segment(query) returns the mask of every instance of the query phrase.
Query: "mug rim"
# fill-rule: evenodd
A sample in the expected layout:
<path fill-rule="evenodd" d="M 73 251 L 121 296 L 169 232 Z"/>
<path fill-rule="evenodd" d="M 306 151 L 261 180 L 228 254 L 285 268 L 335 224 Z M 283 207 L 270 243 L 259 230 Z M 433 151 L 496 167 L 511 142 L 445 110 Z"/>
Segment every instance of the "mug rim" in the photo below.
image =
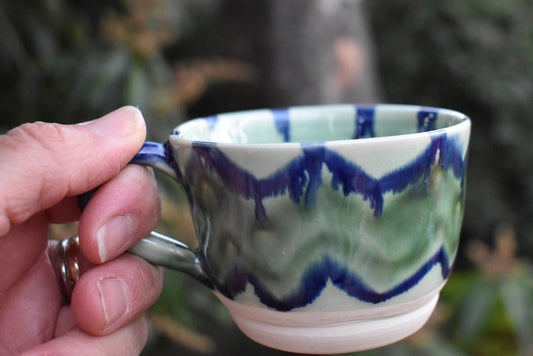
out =
<path fill-rule="evenodd" d="M 406 104 L 380 103 L 360 104 L 340 103 L 335 104 L 298 105 L 281 108 L 261 108 L 245 110 L 230 111 L 207 116 L 192 118 L 180 124 L 173 129 L 169 136 L 169 140 L 196 146 L 213 147 L 211 146 L 230 148 L 228 147 L 265 148 L 284 148 L 305 146 L 310 147 L 328 145 L 342 145 L 371 143 L 376 142 L 410 140 L 444 133 L 459 132 L 471 129 L 471 121 L 470 117 L 463 113 L 456 110 L 433 106 Z M 333 140 L 289 142 L 271 142 L 265 143 L 233 142 L 210 140 L 201 140 L 188 138 L 179 130 L 182 126 L 203 120 L 208 120 L 221 115 L 244 114 L 255 114 L 269 110 L 280 110 L 323 108 L 327 108 L 342 107 L 367 108 L 384 108 L 389 110 L 408 111 L 419 111 L 425 110 L 437 111 L 439 114 L 444 113 L 453 117 L 455 121 L 448 126 L 440 128 L 431 129 L 424 131 L 372 137 L 367 137 Z"/>

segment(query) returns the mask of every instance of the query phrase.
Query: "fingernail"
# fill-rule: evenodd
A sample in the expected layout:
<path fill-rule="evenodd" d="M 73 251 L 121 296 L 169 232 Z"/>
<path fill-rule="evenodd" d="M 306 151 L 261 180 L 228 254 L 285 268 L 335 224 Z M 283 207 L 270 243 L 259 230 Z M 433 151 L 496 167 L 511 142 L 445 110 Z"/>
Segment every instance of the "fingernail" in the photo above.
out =
<path fill-rule="evenodd" d="M 86 123 L 84 124 L 104 136 L 112 138 L 117 138 L 126 137 L 143 128 L 144 120 L 140 110 L 132 106 L 126 106 L 110 113 L 101 118 Z"/>
<path fill-rule="evenodd" d="M 97 281 L 97 286 L 100 296 L 101 303 L 104 314 L 105 322 L 107 328 L 111 325 L 127 312 L 129 301 L 129 296 L 127 290 L 126 284 L 123 280 L 116 278 L 103 278 Z"/>
<path fill-rule="evenodd" d="M 110 220 L 101 227 L 97 232 L 97 239 L 99 256 L 101 262 L 105 262 L 116 255 L 121 252 L 121 248 L 130 240 L 133 230 L 133 225 L 130 217 L 126 216 L 119 216 Z"/>

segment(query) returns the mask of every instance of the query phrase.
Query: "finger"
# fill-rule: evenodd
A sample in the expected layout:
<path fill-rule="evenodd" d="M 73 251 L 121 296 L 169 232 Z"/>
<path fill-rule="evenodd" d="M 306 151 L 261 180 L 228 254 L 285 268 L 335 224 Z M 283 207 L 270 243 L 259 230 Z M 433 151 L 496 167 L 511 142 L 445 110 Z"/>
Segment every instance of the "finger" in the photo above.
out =
<path fill-rule="evenodd" d="M 8 354 L 15 354 L 30 347 L 48 340 L 53 337 L 55 328 L 54 324 L 62 302 L 55 275 L 52 269 L 47 255 L 41 251 L 40 257 L 36 258 L 31 268 L 21 275 L 8 291 L 0 293 L 0 354 L 3 354 L 9 350 Z M 6 264 L 2 266 L 6 270 L 10 269 L 10 265 Z M 2 259 L 2 263 L 9 262 Z"/>
<path fill-rule="evenodd" d="M 9 234 L 0 238 L 0 260 L 1 266 L 5 269 L 0 274 L 0 305 L 2 305 L 2 297 L 6 296 L 6 291 L 19 282 L 19 280 L 25 278 L 29 270 L 35 263 L 38 258 L 45 251 L 47 244 L 47 237 L 48 231 L 44 214 L 36 214 L 30 219 L 28 224 L 16 225 L 13 227 Z"/>
<path fill-rule="evenodd" d="M 68 332 L 76 328 L 76 322 L 72 313 L 70 306 L 66 305 L 63 305 L 58 312 L 57 317 L 54 335 L 54 338 L 60 337 L 64 335 Z"/>
<path fill-rule="evenodd" d="M 46 210 L 46 213 L 48 218 L 48 222 L 54 224 L 58 224 L 67 223 L 79 220 L 81 213 L 79 206 L 77 197 L 67 197 L 57 204 Z"/>
<path fill-rule="evenodd" d="M 81 248 L 84 255 L 93 263 L 101 263 L 109 260 L 122 253 L 143 237 L 147 236 L 152 228 L 156 225 L 160 212 L 160 206 L 155 179 L 151 169 L 135 165 L 129 165 L 120 174 L 98 189 L 85 209 L 80 221 L 79 230 Z"/>
<path fill-rule="evenodd" d="M 118 173 L 142 146 L 145 136 L 145 126 L 141 113 L 133 107 L 125 107 L 94 121 L 75 125 L 64 125 L 44 123 L 36 123 L 26 124 L 12 130 L 5 135 L 0 136 L 0 237 L 9 231 L 11 224 L 21 223 L 36 212 L 46 209 L 56 204 L 66 197 L 81 194 L 105 182 Z"/>
<path fill-rule="evenodd" d="M 136 256 L 125 254 L 118 258 L 102 265 L 97 266 L 83 274 L 73 291 L 71 309 L 77 324 L 83 330 L 94 335 L 106 335 L 129 323 L 152 305 L 159 296 L 162 286 L 162 270 L 149 264 Z"/>
<path fill-rule="evenodd" d="M 60 337 L 26 351 L 20 356 L 40 356 L 44 355 L 67 356 L 75 355 L 80 356 L 128 356 L 139 355 L 146 342 L 147 336 L 147 328 L 145 319 L 140 317 L 112 334 L 101 336 L 95 336 L 89 335 L 78 329 L 73 330 Z"/>

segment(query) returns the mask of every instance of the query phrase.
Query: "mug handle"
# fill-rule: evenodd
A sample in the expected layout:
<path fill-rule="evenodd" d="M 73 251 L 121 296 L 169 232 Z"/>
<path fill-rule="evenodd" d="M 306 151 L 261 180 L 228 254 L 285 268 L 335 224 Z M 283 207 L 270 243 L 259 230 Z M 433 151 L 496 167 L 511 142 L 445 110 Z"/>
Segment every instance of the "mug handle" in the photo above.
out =
<path fill-rule="evenodd" d="M 180 241 L 160 233 L 153 231 L 150 234 L 128 250 L 128 252 L 142 258 L 152 264 L 172 269 L 185 273 L 191 276 L 213 290 L 213 285 L 208 275 L 203 267 L 201 260 L 197 252 L 184 243 Z M 174 159 L 170 147 L 168 143 L 164 144 L 147 141 L 140 150 L 134 157 L 130 163 L 149 166 L 170 176 L 179 182 L 178 172 L 174 165 Z M 91 192 L 79 196 L 78 200 L 82 211 L 90 198 Z"/>

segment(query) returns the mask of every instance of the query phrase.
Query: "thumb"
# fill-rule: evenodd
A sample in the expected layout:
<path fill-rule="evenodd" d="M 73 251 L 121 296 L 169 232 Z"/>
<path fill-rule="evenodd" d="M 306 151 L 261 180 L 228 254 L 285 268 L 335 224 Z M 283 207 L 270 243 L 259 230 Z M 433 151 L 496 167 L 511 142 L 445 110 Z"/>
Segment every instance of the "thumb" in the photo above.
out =
<path fill-rule="evenodd" d="M 10 131 L 5 135 L 0 136 L 0 237 L 9 231 L 11 224 L 17 224 L 25 221 L 31 216 L 56 204 L 66 197 L 78 195 L 102 184 L 117 174 L 139 150 L 144 142 L 146 131 L 144 121 L 139 110 L 133 107 L 123 107 L 97 120 L 75 125 L 62 125 L 38 122 L 22 125 Z"/>

